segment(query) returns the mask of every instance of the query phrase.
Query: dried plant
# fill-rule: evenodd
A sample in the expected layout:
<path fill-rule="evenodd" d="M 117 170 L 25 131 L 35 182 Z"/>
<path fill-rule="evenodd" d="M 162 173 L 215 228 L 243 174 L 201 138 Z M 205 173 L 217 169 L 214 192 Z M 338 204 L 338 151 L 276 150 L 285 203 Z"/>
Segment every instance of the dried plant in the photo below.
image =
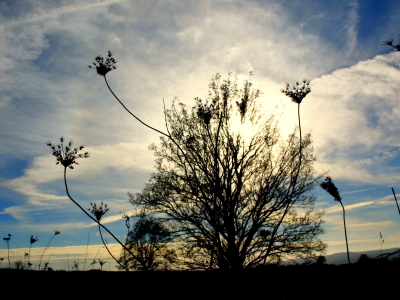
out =
<path fill-rule="evenodd" d="M 400 52 L 400 39 L 399 37 L 399 41 L 395 46 L 394 43 L 394 38 L 391 38 L 389 39 L 385 41 L 384 40 L 382 45 L 386 45 L 391 47 L 394 48 L 395 53 L 396 52 Z"/>
<path fill-rule="evenodd" d="M 92 63 L 92 65 L 88 65 L 89 68 L 96 70 L 97 74 L 101 76 L 105 77 L 107 73 L 117 68 L 116 64 L 117 62 L 112 56 L 112 54 L 109 50 L 108 53 L 106 60 L 104 62 L 104 58 L 100 55 L 95 58 L 95 62 Z"/>
<path fill-rule="evenodd" d="M 127 245 L 128 239 L 130 228 L 130 216 L 124 213 L 121 217 L 125 219 L 125 224 L 127 228 L 127 233 L 125 241 L 125 245 Z M 124 254 L 124 259 L 125 267 L 128 268 L 127 260 L 126 255 L 126 251 L 125 248 L 123 252 Z"/>
<path fill-rule="evenodd" d="M 60 231 L 54 231 L 54 234 L 49 241 L 44 250 L 41 257 L 39 264 L 39 270 L 40 270 L 42 258 L 43 258 L 44 254 L 46 251 L 51 241 L 55 236 L 60 234 Z M 47 265 L 45 263 L 45 269 L 47 269 Z"/>
<path fill-rule="evenodd" d="M 299 137 L 299 161 L 297 171 L 295 176 L 292 182 L 292 188 L 289 187 L 287 194 L 291 193 L 290 194 L 289 199 L 292 199 L 301 167 L 302 161 L 302 147 L 303 149 L 302 140 L 301 122 L 300 113 L 300 105 L 307 94 L 311 92 L 310 83 L 307 79 L 303 79 L 303 84 L 301 87 L 299 82 L 297 80 L 295 85 L 291 88 L 289 84 L 290 83 L 286 83 L 286 88 L 280 91 L 290 98 L 293 102 L 297 103 L 298 107 L 298 115 Z M 277 226 L 275 226 L 272 232 L 272 236 L 276 236 L 275 235 L 280 225 L 289 211 L 292 206 L 293 205 L 289 202 L 284 211 Z M 273 239 L 271 239 L 272 244 Z"/>
<path fill-rule="evenodd" d="M 28 256 L 28 264 L 30 268 L 32 265 L 30 261 L 30 253 L 32 245 L 33 244 L 38 241 L 38 239 L 36 236 L 34 239 L 33 235 L 31 235 L 30 240 L 30 246 Z"/>
<path fill-rule="evenodd" d="M 105 242 L 101 231 L 100 222 L 101 218 L 109 211 L 108 205 L 101 202 L 101 203 L 98 207 L 96 203 L 90 203 L 91 207 L 91 209 L 88 209 L 96 218 L 98 225 L 100 236 L 103 243 L 108 252 L 118 264 L 122 267 L 127 271 L 129 270 L 123 266 L 122 265 L 113 255 L 110 251 Z"/>
<path fill-rule="evenodd" d="M 117 68 L 116 64 L 117 62 L 112 56 L 112 54 L 109 50 L 108 53 L 106 60 L 100 55 L 99 55 L 95 58 L 95 62 L 87 66 L 91 69 L 94 69 L 100 76 L 104 77 L 104 79 L 108 88 L 112 94 L 116 99 L 131 116 L 132 116 L 145 126 L 167 137 L 171 138 L 171 136 L 170 135 L 160 131 L 153 127 L 152 127 L 145 123 L 130 111 L 116 95 L 112 90 L 108 83 L 106 76 L 107 73 Z"/>
<path fill-rule="evenodd" d="M 337 188 L 334 184 L 331 178 L 329 176 L 325 178 L 325 182 L 320 183 L 320 187 L 327 191 L 332 197 L 333 195 L 334 200 L 339 202 L 341 204 L 343 211 L 343 216 L 344 228 L 346 244 L 347 252 L 348 263 L 350 264 L 349 251 L 348 244 L 346 227 L 345 218 L 345 211 L 344 207 L 342 203 L 342 199 Z"/>
<path fill-rule="evenodd" d="M 64 137 L 60 137 L 60 143 L 57 145 L 53 145 L 49 140 L 46 144 L 51 148 L 53 152 L 52 155 L 56 157 L 56 164 L 60 164 L 61 163 L 65 168 L 69 167 L 70 169 L 74 169 L 73 163 L 74 164 L 79 164 L 75 161 L 79 158 L 88 158 L 90 153 L 86 152 L 84 154 L 80 153 L 78 155 L 78 152 L 82 150 L 84 147 L 83 145 L 79 147 L 75 148 L 71 148 L 73 143 L 71 140 L 64 148 Z"/>
<path fill-rule="evenodd" d="M 103 215 L 105 215 L 105 213 L 109 211 L 108 205 L 106 204 L 103 204 L 103 202 L 101 202 L 100 206 L 97 207 L 96 203 L 90 203 L 91 207 L 91 209 L 87 209 L 96 217 L 97 221 L 100 221 Z M 104 207 L 102 206 L 104 205 Z"/>
<path fill-rule="evenodd" d="M 298 103 L 296 104 L 301 104 L 302 100 L 306 97 L 307 94 L 311 92 L 310 85 L 309 87 L 310 83 L 308 80 L 304 79 L 302 81 L 303 85 L 300 85 L 299 81 L 296 81 L 296 84 L 292 87 L 290 87 L 289 83 L 286 83 L 286 87 L 285 89 L 281 89 L 281 92 L 285 93 L 285 95 L 291 98 L 293 102 Z"/>
<path fill-rule="evenodd" d="M 98 259 L 98 263 L 100 264 L 101 269 L 101 271 L 103 266 L 107 261 L 106 260 Z"/>
<path fill-rule="evenodd" d="M 11 238 L 11 234 L 8 234 L 8 237 L 3 238 L 3 240 L 7 243 L 8 253 L 8 258 L 9 268 L 11 268 L 9 253 L 9 242 Z"/>
<path fill-rule="evenodd" d="M 60 144 L 56 146 L 49 141 L 45 144 L 52 148 L 52 155 L 56 157 L 56 164 L 61 164 L 64 168 L 64 182 L 67 194 L 70 200 L 76 205 L 90 218 L 99 225 L 99 229 L 101 227 L 107 231 L 116 241 L 132 255 L 134 256 L 134 254 L 126 248 L 124 244 L 107 228 L 103 225 L 100 222 L 101 217 L 108 211 L 107 204 L 103 207 L 103 202 L 98 208 L 96 204 L 91 204 L 93 209 L 89 209 L 95 216 L 97 218 L 93 218 L 70 194 L 68 188 L 66 176 L 66 172 L 67 168 L 74 169 L 73 164 L 78 164 L 75 159 L 82 158 L 88 158 L 90 153 L 86 152 L 83 154 L 78 152 L 82 150 L 85 146 L 81 146 L 76 148 L 72 148 L 72 141 L 70 141 L 64 149 L 64 137 L 60 137 Z"/>

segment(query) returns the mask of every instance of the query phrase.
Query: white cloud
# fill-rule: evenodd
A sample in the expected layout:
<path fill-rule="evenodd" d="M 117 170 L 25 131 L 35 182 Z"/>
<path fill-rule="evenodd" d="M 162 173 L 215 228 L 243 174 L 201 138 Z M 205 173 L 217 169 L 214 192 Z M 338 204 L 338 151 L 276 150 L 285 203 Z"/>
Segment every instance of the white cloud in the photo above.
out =
<path fill-rule="evenodd" d="M 400 155 L 400 151 L 397 130 L 400 125 L 400 106 L 394 96 L 400 92 L 398 83 L 400 58 L 394 54 L 383 56 L 378 56 L 366 61 L 361 62 L 350 68 L 341 69 L 312 81 L 312 92 L 302 103 L 303 121 L 307 128 L 312 128 L 316 153 L 319 159 L 317 164 L 319 170 L 330 170 L 335 177 L 355 181 L 382 183 L 392 183 L 399 179 L 398 173 L 386 167 L 392 167 L 391 161 Z"/>
<path fill-rule="evenodd" d="M 184 30 L 176 34 L 182 41 L 194 42 L 196 44 L 198 43 L 200 39 L 204 34 L 203 30 L 202 29 L 195 26 L 191 26 L 184 29 Z"/>

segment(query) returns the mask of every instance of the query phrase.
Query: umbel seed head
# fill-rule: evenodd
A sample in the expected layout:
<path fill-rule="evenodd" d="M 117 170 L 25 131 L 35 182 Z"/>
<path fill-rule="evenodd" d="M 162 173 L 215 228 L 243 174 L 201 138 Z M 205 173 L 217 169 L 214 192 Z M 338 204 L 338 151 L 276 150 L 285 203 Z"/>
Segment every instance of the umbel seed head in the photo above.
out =
<path fill-rule="evenodd" d="M 90 202 L 90 204 L 92 208 L 90 209 L 88 209 L 96 218 L 97 221 L 100 221 L 103 215 L 105 215 L 105 213 L 109 211 L 109 208 L 107 204 L 103 204 L 103 202 L 101 202 L 100 206 L 96 206 L 98 205 L 95 203 Z"/>
<path fill-rule="evenodd" d="M 285 95 L 291 98 L 294 103 L 300 104 L 307 94 L 311 92 L 310 85 L 309 87 L 310 83 L 308 80 L 304 79 L 302 81 L 302 86 L 297 80 L 296 83 L 293 87 L 290 87 L 289 83 L 286 83 L 286 87 L 285 89 L 281 89 L 281 92 L 285 93 Z"/>
<path fill-rule="evenodd" d="M 116 64 L 117 62 L 112 56 L 112 54 L 109 50 L 108 53 L 106 60 L 101 56 L 100 55 L 95 58 L 95 62 L 92 63 L 92 65 L 88 65 L 89 68 L 94 69 L 96 70 L 98 75 L 105 77 L 107 73 L 117 68 Z"/>
<path fill-rule="evenodd" d="M 89 156 L 89 152 L 85 152 L 84 154 L 80 153 L 78 155 L 78 152 L 82 150 L 85 146 L 80 146 L 75 148 L 71 148 L 73 143 L 71 140 L 64 148 L 64 137 L 61 137 L 60 140 L 61 143 L 57 145 L 52 144 L 49 140 L 46 144 L 47 146 L 51 147 L 52 151 L 52 155 L 56 157 L 56 164 L 60 164 L 67 168 L 73 169 L 74 168 L 73 164 L 78 164 L 75 159 L 82 158 L 88 158 Z"/>

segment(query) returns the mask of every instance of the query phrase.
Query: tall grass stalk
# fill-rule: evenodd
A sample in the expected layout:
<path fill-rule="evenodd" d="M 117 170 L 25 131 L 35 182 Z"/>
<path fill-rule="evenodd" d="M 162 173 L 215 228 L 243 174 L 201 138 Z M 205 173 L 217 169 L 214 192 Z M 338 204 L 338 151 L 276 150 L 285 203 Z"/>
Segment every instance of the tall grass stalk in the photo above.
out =
<path fill-rule="evenodd" d="M 32 265 L 32 263 L 30 261 L 30 253 L 32 245 L 33 244 L 38 241 L 38 238 L 37 237 L 33 238 L 33 235 L 31 235 L 30 242 L 30 246 L 28 256 L 28 265 L 30 269 Z"/>
<path fill-rule="evenodd" d="M 86 268 L 86 262 L 88 249 L 89 239 L 90 230 L 88 233 L 87 244 L 87 246 L 85 256 L 84 267 L 84 271 Z"/>
<path fill-rule="evenodd" d="M 44 255 L 51 241 L 56 235 L 60 234 L 60 231 L 55 231 L 54 234 L 49 241 L 44 250 L 40 259 L 39 266 L 39 271 L 41 267 L 41 262 Z"/>
<path fill-rule="evenodd" d="M 8 252 L 8 256 L 9 270 L 11 267 L 9 252 L 9 243 L 11 236 L 11 234 L 8 234 L 8 237 L 3 238 L 3 239 L 7 244 Z"/>
<path fill-rule="evenodd" d="M 337 188 L 330 177 L 326 177 L 324 182 L 320 183 L 320 187 L 327 191 L 332 197 L 333 195 L 334 200 L 339 202 L 341 204 L 343 211 L 343 216 L 344 228 L 346 244 L 348 263 L 349 265 L 350 263 L 349 251 L 348 244 L 347 235 L 345 219 L 345 209 L 342 203 L 342 199 Z"/>

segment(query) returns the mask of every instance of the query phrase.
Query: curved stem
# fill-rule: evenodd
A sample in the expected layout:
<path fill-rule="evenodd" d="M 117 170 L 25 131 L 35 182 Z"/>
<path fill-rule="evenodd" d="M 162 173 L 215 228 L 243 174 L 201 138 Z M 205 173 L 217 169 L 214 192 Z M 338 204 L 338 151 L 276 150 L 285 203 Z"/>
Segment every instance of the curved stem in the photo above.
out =
<path fill-rule="evenodd" d="M 343 205 L 341 201 L 339 201 L 341 205 L 343 210 L 343 214 L 344 228 L 345 236 L 346 244 L 347 252 L 348 264 L 350 264 L 349 251 L 348 245 L 347 234 L 346 230 L 345 215 L 345 210 Z"/>
<path fill-rule="evenodd" d="M 104 78 L 108 88 L 112 94 L 116 99 L 124 108 L 127 112 L 141 123 L 147 127 L 163 135 L 171 140 L 177 147 L 181 152 L 187 161 L 187 156 L 185 152 L 184 152 L 182 148 L 175 140 L 172 136 L 171 134 L 167 134 L 152 127 L 148 125 L 142 121 L 131 112 L 114 93 L 108 83 L 108 82 L 105 75 Z M 192 164 L 189 164 L 189 168 L 191 168 L 196 179 L 199 181 L 196 175 L 195 169 L 193 168 Z M 164 104 L 164 115 L 168 133 L 169 133 L 169 129 L 168 129 L 165 111 L 165 102 Z M 128 249 L 127 251 L 133 255 Z M 203 193 L 202 189 L 201 192 Z"/>
<path fill-rule="evenodd" d="M 126 247 L 123 243 L 121 243 L 119 239 L 107 228 L 98 221 L 91 216 L 85 209 L 70 196 L 68 189 L 66 178 L 66 167 L 64 167 L 64 181 L 66 189 L 66 192 L 71 201 L 73 201 L 86 215 L 104 229 L 123 247 L 125 249 L 136 259 L 136 256 L 128 249 Z"/>
<path fill-rule="evenodd" d="M 105 242 L 103 238 L 101 230 L 100 223 L 98 223 L 99 227 L 99 231 L 101 239 L 108 252 L 115 261 L 123 268 L 127 271 L 129 272 L 129 270 L 122 265 L 113 255 L 110 251 Z"/>
<path fill-rule="evenodd" d="M 43 257 L 45 252 L 46 252 L 47 249 L 51 241 L 55 236 L 55 233 L 49 241 L 47 245 L 46 246 L 45 250 L 44 250 L 39 263 L 39 270 L 40 272 L 41 262 Z"/>
<path fill-rule="evenodd" d="M 141 123 L 147 127 L 167 137 L 171 137 L 169 135 L 153 127 L 152 127 L 145 123 L 141 120 L 128 109 L 119 99 L 112 90 L 109 85 L 107 81 L 106 76 L 104 76 L 105 81 L 110 91 L 119 103 L 123 106 L 126 111 Z"/>

